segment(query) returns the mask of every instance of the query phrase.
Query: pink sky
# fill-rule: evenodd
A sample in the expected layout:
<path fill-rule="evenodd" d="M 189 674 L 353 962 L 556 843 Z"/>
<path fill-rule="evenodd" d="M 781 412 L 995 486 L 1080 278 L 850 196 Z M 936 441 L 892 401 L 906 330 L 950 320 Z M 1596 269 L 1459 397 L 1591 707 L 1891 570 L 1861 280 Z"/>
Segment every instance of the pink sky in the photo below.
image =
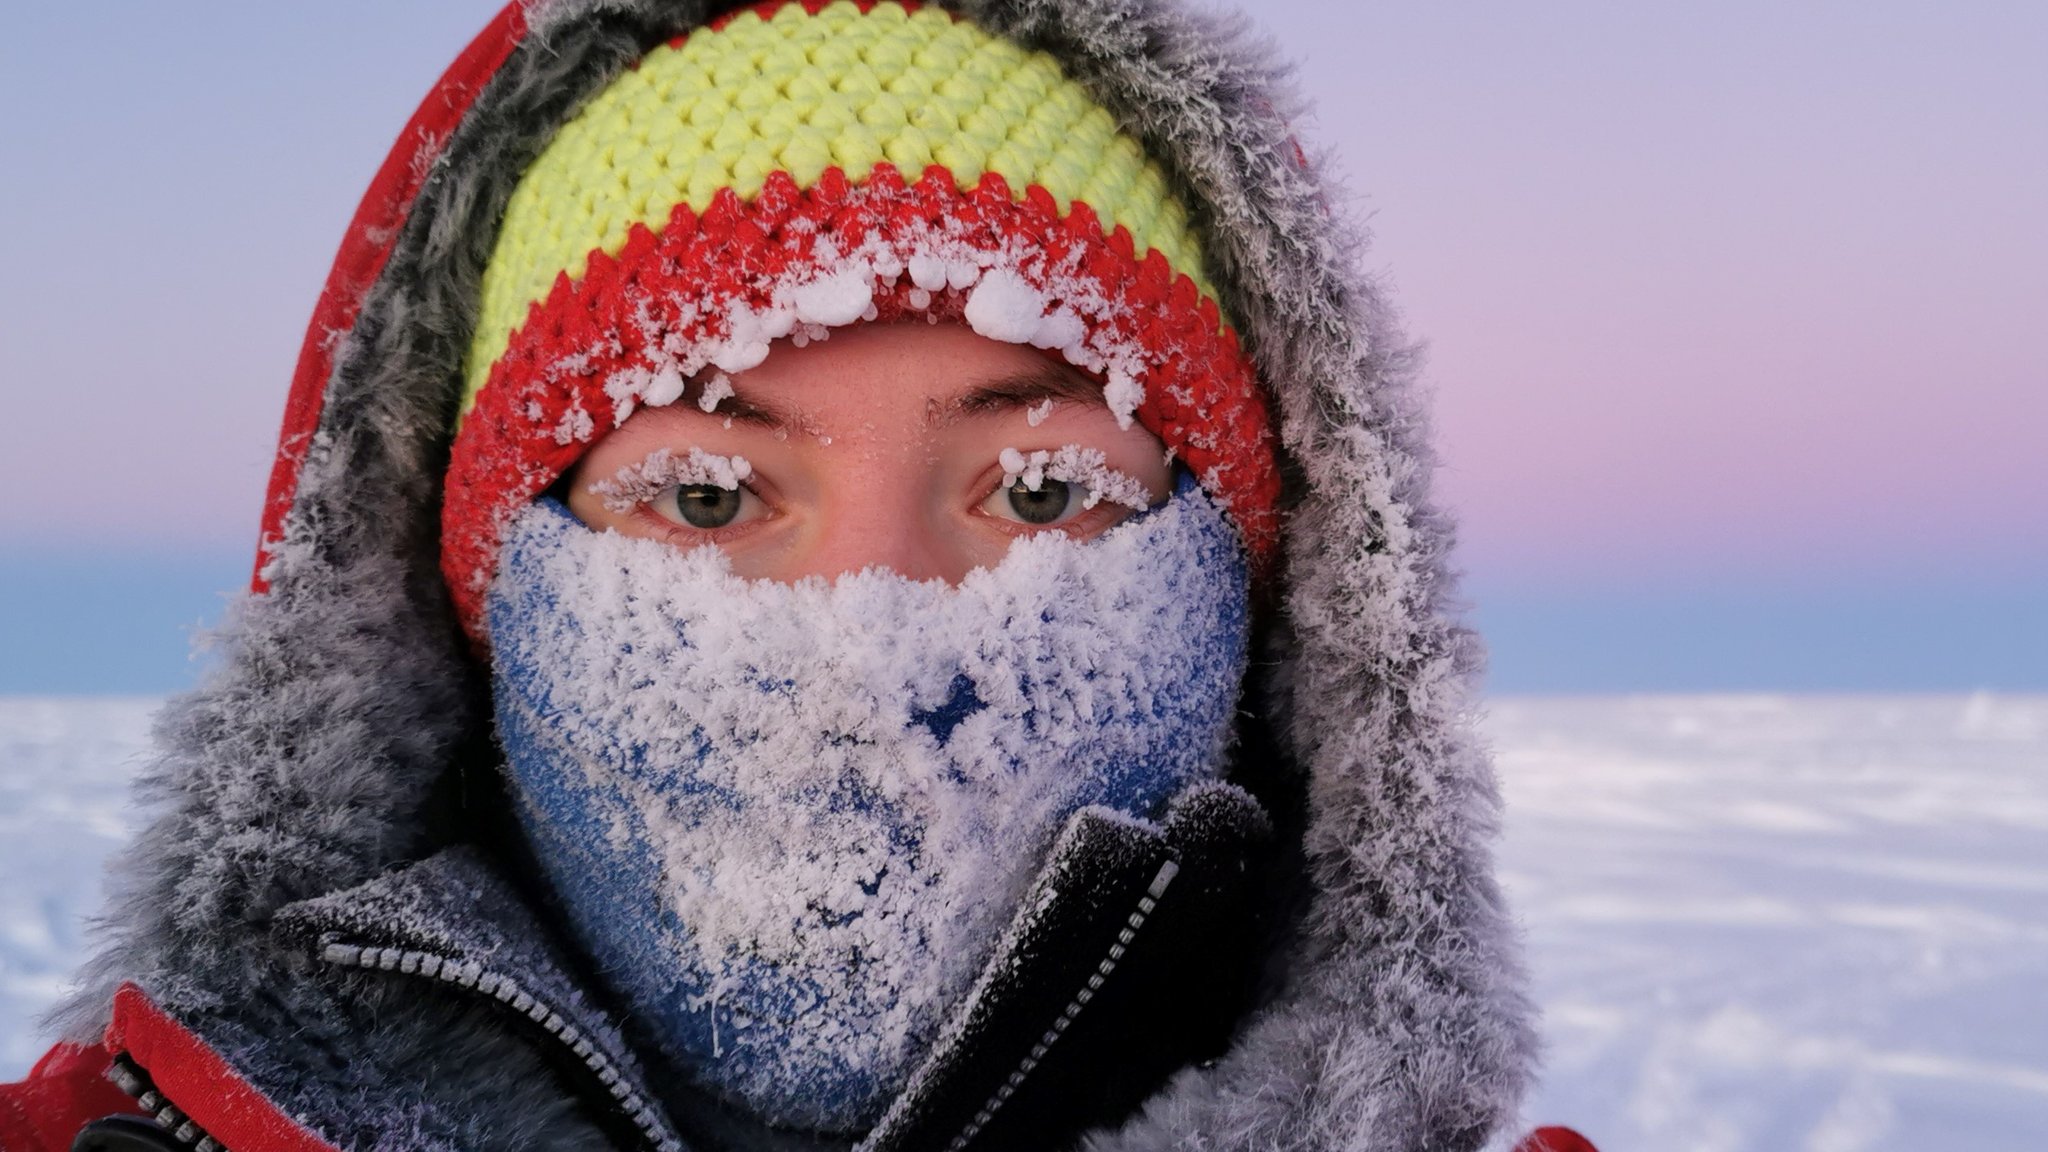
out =
<path fill-rule="evenodd" d="M 1447 494 L 1463 512 L 1467 566 L 1488 581 L 1570 585 L 1592 579 L 1775 580 L 2048 575 L 2048 193 L 2046 7 L 2021 4 L 1725 4 L 1680 14 L 1615 3 L 1410 7 L 1293 3 L 1260 7 L 1322 110 L 1306 135 L 1333 152 L 1378 237 L 1370 259 L 1431 351 Z M 0 126 L 13 175 L 0 192 L 9 275 L 0 286 L 0 381 L 11 417 L 0 423 L 0 475 L 17 499 L 0 512 L 0 539 L 238 542 L 249 538 L 300 330 L 353 201 L 418 96 L 494 5 L 376 2 L 342 13 L 306 6 L 241 13 L 48 11 L 9 38 L 0 78 L 12 106 L 47 110 Z"/>
<path fill-rule="evenodd" d="M 1417 331 L 1431 342 L 1448 492 L 1465 515 L 1468 562 L 1550 582 L 1582 580 L 1598 559 L 1653 577 L 1937 575 L 1983 567 L 2048 574 L 2048 146 L 2048 71 L 2038 67 L 2048 9 L 1994 4 L 1725 4 L 1679 12 L 1635 4 L 1374 8 L 1379 51 L 1317 52 L 1321 16 L 1298 4 L 1270 8 L 1323 110 L 1318 127 L 1369 202 L 1379 240 L 1374 253 Z"/>

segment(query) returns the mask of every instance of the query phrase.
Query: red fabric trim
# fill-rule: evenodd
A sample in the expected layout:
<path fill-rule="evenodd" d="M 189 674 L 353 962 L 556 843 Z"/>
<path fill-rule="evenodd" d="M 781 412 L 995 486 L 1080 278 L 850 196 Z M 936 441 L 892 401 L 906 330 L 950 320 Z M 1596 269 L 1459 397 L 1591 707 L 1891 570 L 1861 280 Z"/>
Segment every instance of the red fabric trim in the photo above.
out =
<path fill-rule="evenodd" d="M 62 1044 L 52 1047 L 22 1082 L 0 1085 L 0 1148 L 10 1152 L 68 1152 L 78 1131 L 91 1122 L 116 1114 L 141 1115 L 142 1111 L 135 1101 L 106 1078 L 112 1055 L 105 1047 Z"/>
<path fill-rule="evenodd" d="M 263 510 L 252 590 L 261 593 L 268 589 L 263 572 L 282 535 L 284 523 L 294 501 L 300 470 L 320 420 L 338 339 L 354 327 L 364 298 L 379 276 L 437 154 L 481 92 L 526 34 L 525 0 L 512 0 L 450 66 L 413 115 L 370 185 L 344 235 L 344 239 L 309 324 L 291 386 Z"/>
<path fill-rule="evenodd" d="M 125 984 L 115 996 L 113 1019 L 105 1042 L 107 1050 L 127 1052 L 148 1075 L 160 1093 L 214 1139 L 230 1149 L 261 1149 L 265 1152 L 338 1152 L 334 1148 L 279 1110 L 273 1103 L 241 1077 L 218 1053 L 158 1007 L 134 984 Z"/>
<path fill-rule="evenodd" d="M 1279 477 L 1270 417 L 1252 365 L 1210 301 L 1156 251 L 1136 260 L 1131 236 L 1121 225 L 1106 235 L 1092 208 L 1076 200 L 1063 217 L 1050 193 L 1034 185 L 1019 200 L 993 172 L 964 193 L 948 170 L 934 165 L 912 186 L 885 163 L 857 186 L 835 167 L 802 192 L 787 173 L 773 173 L 752 203 L 722 190 L 701 219 L 679 204 L 660 235 L 636 224 L 617 257 L 594 251 L 580 281 L 562 275 L 509 341 L 454 442 L 443 509 L 442 566 L 460 618 L 474 640 L 485 642 L 481 608 L 509 517 L 566 472 L 597 438 L 632 414 L 632 383 L 670 367 L 681 349 L 724 337 L 734 309 L 769 310 L 775 287 L 825 266 L 831 253 L 851 253 L 878 237 L 906 259 L 932 234 L 979 251 L 1023 252 L 1014 272 L 1055 298 L 1101 297 L 1120 305 L 1116 313 L 1087 321 L 1087 331 L 1141 358 L 1144 399 L 1135 414 L 1225 506 L 1246 539 L 1256 572 L 1268 568 L 1276 548 Z M 877 292 L 878 319 L 924 309 L 910 303 L 917 290 L 907 274 Z"/>
<path fill-rule="evenodd" d="M 1514 1152 L 1598 1152 L 1595 1146 L 1585 1137 L 1572 1129 L 1559 1126 L 1547 1126 L 1535 1130 L 1516 1145 Z"/>

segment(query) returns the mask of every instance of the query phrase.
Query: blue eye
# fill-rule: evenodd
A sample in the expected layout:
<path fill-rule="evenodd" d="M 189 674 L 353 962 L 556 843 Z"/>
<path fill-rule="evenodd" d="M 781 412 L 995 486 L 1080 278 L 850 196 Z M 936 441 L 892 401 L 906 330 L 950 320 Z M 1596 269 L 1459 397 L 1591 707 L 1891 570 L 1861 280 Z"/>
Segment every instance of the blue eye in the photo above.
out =
<path fill-rule="evenodd" d="M 690 485 L 676 487 L 674 499 L 679 513 L 691 526 L 708 529 L 727 526 L 736 518 L 742 504 L 738 491 L 709 485 Z"/>
<path fill-rule="evenodd" d="M 1032 525 L 1050 525 L 1060 520 L 1074 501 L 1070 485 L 1063 481 L 1045 478 L 1036 490 L 1029 489 L 1021 480 L 1003 490 L 1001 494 L 1008 508 L 1017 520 Z"/>
<path fill-rule="evenodd" d="M 760 500 L 744 486 L 729 488 L 713 484 L 681 484 L 665 490 L 649 503 L 656 513 L 670 522 L 698 530 L 716 530 L 756 516 L 760 507 Z"/>
<path fill-rule="evenodd" d="M 998 488 L 981 502 L 981 511 L 990 517 L 1033 528 L 1061 526 L 1075 520 L 1085 511 L 1084 490 L 1080 485 L 1043 476 L 1034 490 L 1020 476 L 1012 483 Z"/>

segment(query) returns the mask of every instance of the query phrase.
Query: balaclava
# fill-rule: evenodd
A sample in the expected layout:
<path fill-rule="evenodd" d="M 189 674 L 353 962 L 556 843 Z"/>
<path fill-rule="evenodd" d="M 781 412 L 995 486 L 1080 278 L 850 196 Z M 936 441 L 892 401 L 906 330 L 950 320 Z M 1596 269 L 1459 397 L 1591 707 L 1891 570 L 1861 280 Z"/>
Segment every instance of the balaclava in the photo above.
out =
<path fill-rule="evenodd" d="M 1246 649 L 1246 577 L 1235 532 L 1191 484 L 1173 500 L 1084 544 L 1052 532 L 1018 540 L 1001 563 L 949 587 L 876 570 L 791 585 L 733 577 L 720 551 L 591 532 L 547 500 L 518 518 L 489 600 L 498 720 L 520 816 L 574 934 L 641 1027 L 690 1078 L 777 1124 L 842 1132 L 872 1126 L 982 968 L 1066 820 L 1085 805 L 1143 819 L 1188 785 L 1215 776 L 1230 736 Z"/>
<path fill-rule="evenodd" d="M 520 180 L 486 272 L 444 505 L 443 568 L 464 626 L 489 657 L 514 804 L 567 927 L 638 1032 L 691 1081 L 772 1122 L 833 1132 L 871 1126 L 984 962 L 1063 823 L 1085 805 L 1144 820 L 1185 784 L 1220 771 L 1244 664 L 1248 584 L 1274 554 L 1278 481 L 1266 408 L 1250 366 L 1206 282 L 1197 234 L 1156 163 L 1055 62 L 943 12 L 900 3 L 792 2 L 751 7 L 649 53 L 570 121 Z M 1034 537 L 954 589 L 877 572 L 787 586 L 736 579 L 718 554 L 587 531 L 545 493 L 597 438 L 642 407 L 677 402 L 688 382 L 759 365 L 776 339 L 825 340 L 833 327 L 921 316 L 1057 355 L 1103 383 L 1105 404 L 1159 436 L 1184 470 L 1174 497 L 1090 542 Z M 1077 482 L 1052 460 L 1019 460 L 1015 472 Z"/>

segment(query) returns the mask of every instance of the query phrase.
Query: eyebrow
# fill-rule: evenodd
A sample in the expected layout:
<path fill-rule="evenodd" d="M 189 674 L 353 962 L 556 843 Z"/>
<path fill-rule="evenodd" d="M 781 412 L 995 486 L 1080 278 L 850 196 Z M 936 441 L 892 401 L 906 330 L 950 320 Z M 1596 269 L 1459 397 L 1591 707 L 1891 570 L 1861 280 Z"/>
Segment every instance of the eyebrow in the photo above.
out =
<path fill-rule="evenodd" d="M 1103 393 L 1100 384 L 1061 364 L 1048 361 L 1042 365 L 982 383 L 937 406 L 931 415 L 936 423 L 949 423 L 960 417 L 998 414 L 1033 407 L 1051 399 L 1081 403 L 1103 403 Z"/>
<path fill-rule="evenodd" d="M 1050 362 L 985 381 L 949 399 L 934 398 L 928 404 L 927 424 L 944 427 L 962 418 L 996 415 L 1034 407 L 1050 399 L 1084 404 L 1104 402 L 1101 385 L 1064 365 Z M 731 390 L 709 414 L 771 431 L 800 428 L 804 423 L 801 413 L 766 400 L 747 396 L 741 380 L 729 380 Z M 711 377 L 709 373 L 690 381 L 683 395 L 675 403 L 701 408 L 700 400 Z"/>
<path fill-rule="evenodd" d="M 772 431 L 799 428 L 802 422 L 799 413 L 767 401 L 749 397 L 740 390 L 740 380 L 728 380 L 729 391 L 708 414 L 729 419 L 735 422 Z M 702 411 L 701 400 L 709 380 L 717 373 L 709 371 L 689 381 L 683 396 L 674 403 L 686 403 Z"/>

